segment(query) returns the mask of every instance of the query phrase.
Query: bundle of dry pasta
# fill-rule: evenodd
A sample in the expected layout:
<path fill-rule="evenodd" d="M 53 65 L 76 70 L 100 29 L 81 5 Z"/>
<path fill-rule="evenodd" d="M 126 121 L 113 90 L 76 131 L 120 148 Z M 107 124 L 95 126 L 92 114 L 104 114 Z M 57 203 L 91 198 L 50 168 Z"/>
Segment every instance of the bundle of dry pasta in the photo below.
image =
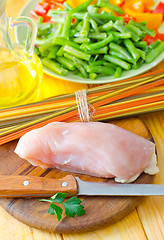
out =
<path fill-rule="evenodd" d="M 0 145 L 18 138 L 30 130 L 43 126 L 54 121 L 61 121 L 68 122 L 86 120 L 82 119 L 87 110 L 90 118 L 91 116 L 93 121 L 100 121 L 145 113 L 164 109 L 164 70 L 157 71 L 145 74 L 132 78 L 103 85 L 86 90 L 82 96 L 80 97 L 75 93 L 57 96 L 38 102 L 12 108 L 0 110 Z"/>

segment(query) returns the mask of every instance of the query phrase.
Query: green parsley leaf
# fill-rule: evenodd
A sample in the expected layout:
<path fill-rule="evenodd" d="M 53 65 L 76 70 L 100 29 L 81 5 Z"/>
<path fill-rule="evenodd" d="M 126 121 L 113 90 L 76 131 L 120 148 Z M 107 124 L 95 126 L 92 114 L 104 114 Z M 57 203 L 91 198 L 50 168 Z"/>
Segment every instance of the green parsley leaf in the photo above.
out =
<path fill-rule="evenodd" d="M 67 196 L 67 193 L 63 193 L 59 192 L 60 193 L 56 193 L 54 196 L 53 195 L 50 199 L 54 202 L 62 203 Z"/>
<path fill-rule="evenodd" d="M 58 206 L 53 203 L 51 203 L 50 208 L 49 206 L 48 213 L 50 213 L 52 215 L 56 214 L 58 221 L 60 221 L 62 217 L 62 212 L 63 212 L 62 208 Z"/>
<path fill-rule="evenodd" d="M 76 197 L 75 196 L 71 198 L 67 201 L 63 203 L 63 204 L 65 208 L 65 213 L 66 215 L 71 217 L 75 217 L 76 213 L 79 216 L 81 216 L 85 214 L 84 206 L 80 205 L 80 204 L 82 201 Z"/>
<path fill-rule="evenodd" d="M 56 193 L 55 195 L 50 198 L 50 200 L 46 199 L 42 199 L 38 200 L 41 201 L 50 202 L 51 203 L 49 209 L 48 208 L 48 213 L 50 213 L 52 215 L 56 214 L 58 221 L 60 221 L 62 217 L 63 209 L 55 204 L 55 202 L 60 204 L 64 205 L 65 209 L 65 213 L 66 215 L 71 217 L 75 217 L 75 215 L 81 216 L 85 214 L 84 206 L 81 205 L 81 203 L 82 201 L 75 196 L 71 198 L 64 202 L 64 201 L 67 196 L 67 194 L 65 193 Z"/>

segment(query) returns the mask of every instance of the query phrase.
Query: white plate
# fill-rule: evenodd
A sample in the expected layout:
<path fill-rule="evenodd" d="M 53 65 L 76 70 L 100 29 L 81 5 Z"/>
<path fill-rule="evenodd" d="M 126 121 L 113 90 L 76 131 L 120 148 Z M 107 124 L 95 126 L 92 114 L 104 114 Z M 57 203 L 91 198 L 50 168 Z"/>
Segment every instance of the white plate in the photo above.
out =
<path fill-rule="evenodd" d="M 91 84 L 99 84 L 113 82 L 125 79 L 130 78 L 145 72 L 149 70 L 155 66 L 159 63 L 164 59 L 164 53 L 163 53 L 155 59 L 152 63 L 148 64 L 144 64 L 138 69 L 131 70 L 127 71 L 123 71 L 122 76 L 119 78 L 115 78 L 112 76 L 104 76 L 99 77 L 95 80 L 93 80 L 86 78 L 81 78 L 80 76 L 70 73 L 69 72 L 67 76 L 59 76 L 59 75 L 44 67 L 43 66 L 43 71 L 47 74 L 53 77 L 66 80 L 69 81 L 82 83 Z M 34 10 L 39 0 L 30 0 L 23 8 L 20 13 L 19 15 L 22 16 L 26 16 L 31 17 L 31 13 L 30 15 L 31 10 Z M 16 30 L 16 38 L 18 42 L 22 42 L 24 40 L 24 36 L 26 35 L 25 31 L 25 27 L 23 30 L 20 26 Z M 164 25 L 161 30 L 161 28 L 160 27 L 160 32 L 164 32 Z"/>

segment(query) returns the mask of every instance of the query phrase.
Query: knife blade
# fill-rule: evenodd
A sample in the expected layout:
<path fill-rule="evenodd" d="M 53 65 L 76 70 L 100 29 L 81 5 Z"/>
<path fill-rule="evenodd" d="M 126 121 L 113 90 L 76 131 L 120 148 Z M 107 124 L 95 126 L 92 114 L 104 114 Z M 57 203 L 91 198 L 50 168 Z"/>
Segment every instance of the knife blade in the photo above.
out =
<path fill-rule="evenodd" d="M 21 198 L 30 197 L 48 197 L 53 195 L 58 192 L 64 192 L 70 195 L 76 195 L 99 196 L 138 196 L 157 195 L 164 196 L 164 185 L 152 184 L 125 184 L 113 183 L 93 182 L 89 182 L 83 181 L 79 178 L 68 175 L 61 179 L 53 179 L 40 177 L 28 176 L 0 176 L 0 197 L 6 198 L 17 197 Z"/>

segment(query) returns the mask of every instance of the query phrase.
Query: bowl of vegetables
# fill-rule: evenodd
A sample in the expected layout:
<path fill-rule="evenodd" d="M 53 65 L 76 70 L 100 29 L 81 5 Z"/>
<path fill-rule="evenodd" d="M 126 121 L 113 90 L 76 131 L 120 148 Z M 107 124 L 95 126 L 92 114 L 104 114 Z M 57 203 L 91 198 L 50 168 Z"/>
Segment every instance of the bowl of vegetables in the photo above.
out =
<path fill-rule="evenodd" d="M 150 23 L 148 19 L 148 14 L 158 19 L 158 25 L 161 25 L 163 21 L 163 15 L 159 9 L 159 5 L 153 10 L 146 12 L 146 21 L 136 21 L 135 11 L 131 11 L 131 16 L 127 14 L 128 8 L 125 3 L 119 6 L 113 4 L 107 0 L 103 0 L 91 1 L 93 0 L 83 1 L 81 4 L 74 7 L 70 5 L 68 1 L 45 0 L 41 2 L 35 1 L 29 1 L 27 5 L 22 9 L 20 15 L 32 16 L 36 19 L 38 26 L 38 32 L 35 44 L 35 51 L 42 61 L 43 69 L 45 73 L 52 76 L 70 81 L 85 83 L 108 83 L 132 77 L 142 73 L 152 68 L 164 59 L 164 42 L 157 30 L 149 27 Z M 23 40 L 24 35 L 19 27 L 17 30 L 17 38 L 19 42 Z M 136 15 L 141 17 L 144 14 Z M 158 27 L 153 25 L 153 28 Z M 164 8 L 162 4 L 161 9 Z"/>

